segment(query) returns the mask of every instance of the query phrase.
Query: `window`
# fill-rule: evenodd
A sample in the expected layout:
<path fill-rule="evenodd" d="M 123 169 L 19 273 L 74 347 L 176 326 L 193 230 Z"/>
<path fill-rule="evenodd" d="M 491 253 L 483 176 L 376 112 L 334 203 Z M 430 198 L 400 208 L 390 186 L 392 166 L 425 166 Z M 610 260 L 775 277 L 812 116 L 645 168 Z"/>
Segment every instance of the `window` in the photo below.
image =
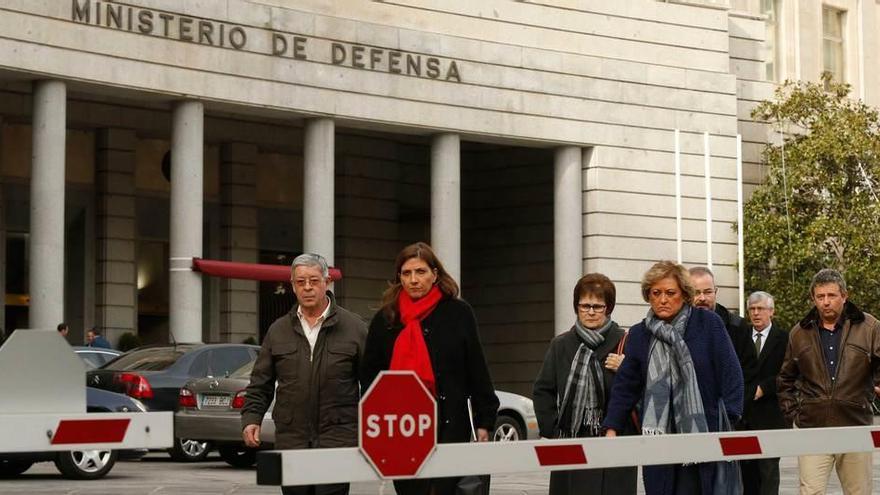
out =
<path fill-rule="evenodd" d="M 780 27 L 779 14 L 780 0 L 761 0 L 761 13 L 766 16 L 765 25 L 764 61 L 765 67 L 765 76 L 768 81 L 780 81 L 779 59 L 780 59 L 779 53 Z"/>
<path fill-rule="evenodd" d="M 211 357 L 211 367 L 212 375 L 216 377 L 228 376 L 240 368 L 254 359 L 252 354 L 246 347 L 224 347 L 213 349 Z"/>
<path fill-rule="evenodd" d="M 844 82 L 844 41 L 845 11 L 827 7 L 823 7 L 823 49 L 822 53 L 823 59 L 823 71 L 829 73 L 835 82 Z"/>

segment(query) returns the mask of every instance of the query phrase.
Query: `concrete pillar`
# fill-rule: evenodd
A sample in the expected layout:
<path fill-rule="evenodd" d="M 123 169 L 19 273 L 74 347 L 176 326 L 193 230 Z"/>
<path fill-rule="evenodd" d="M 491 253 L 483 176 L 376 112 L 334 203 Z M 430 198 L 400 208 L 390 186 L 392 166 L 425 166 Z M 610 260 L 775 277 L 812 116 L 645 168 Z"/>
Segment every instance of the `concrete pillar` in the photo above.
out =
<path fill-rule="evenodd" d="M 115 345 L 122 334 L 128 332 L 137 333 L 136 203 L 135 184 L 135 161 L 136 133 L 131 129 L 100 129 L 97 134 L 95 181 L 96 197 L 96 240 L 95 325 L 103 330 L 105 337 Z"/>
<path fill-rule="evenodd" d="M 556 150 L 554 168 L 554 304 L 555 322 L 554 326 L 556 335 L 563 333 L 571 327 L 573 319 L 573 310 L 571 304 L 571 296 L 575 285 L 582 275 L 583 267 L 583 231 L 582 178 L 582 149 L 575 146 L 566 146 Z"/>
<path fill-rule="evenodd" d="M 30 249 L 29 254 L 30 294 L 29 327 L 39 329 L 53 329 L 62 321 L 64 313 L 64 293 L 65 179 L 66 114 L 66 85 L 60 81 L 38 81 L 33 86 L 33 126 L 30 204 Z"/>
<path fill-rule="evenodd" d="M 6 211 L 4 187 L 1 173 L 0 176 L 0 333 L 5 334 L 12 330 L 5 328 L 6 272 Z M 4 144 L 3 135 L 3 119 L 0 115 L 0 157 L 3 157 L 3 148 Z M 0 160 L 0 169 L 2 169 L 2 160 Z M 3 336 L 0 336 L 1 341 Z"/>
<path fill-rule="evenodd" d="M 253 263 L 258 262 L 258 236 L 256 176 L 256 168 L 258 151 L 255 145 L 240 143 L 226 143 L 221 148 L 220 179 L 220 208 L 221 256 L 223 260 Z M 220 290 L 220 341 L 240 343 L 249 337 L 259 339 L 258 282 L 245 280 L 222 279 Z"/>
<path fill-rule="evenodd" d="M 431 245 L 448 272 L 457 282 L 461 283 L 461 208 L 460 137 L 456 134 L 442 134 L 433 136 L 431 150 Z"/>
<path fill-rule="evenodd" d="M 170 223 L 169 326 L 171 337 L 177 343 L 202 342 L 202 282 L 200 274 L 191 270 L 192 257 L 202 257 L 204 192 L 204 107 L 200 101 L 181 101 L 174 104 L 172 122 Z"/>
<path fill-rule="evenodd" d="M 305 128 L 304 159 L 303 242 L 305 252 L 317 253 L 325 257 L 330 265 L 334 264 L 335 211 L 334 207 L 335 195 L 335 160 L 335 125 L 332 119 L 320 118 L 307 121 Z"/>

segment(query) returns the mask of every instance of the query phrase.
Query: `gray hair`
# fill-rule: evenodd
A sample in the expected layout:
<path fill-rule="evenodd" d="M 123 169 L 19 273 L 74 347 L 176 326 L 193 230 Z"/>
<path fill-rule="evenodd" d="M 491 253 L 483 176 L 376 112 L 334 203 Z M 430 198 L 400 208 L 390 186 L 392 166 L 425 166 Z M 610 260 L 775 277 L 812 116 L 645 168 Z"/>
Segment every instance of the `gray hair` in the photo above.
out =
<path fill-rule="evenodd" d="M 832 283 L 837 284 L 840 290 L 843 294 L 847 294 L 847 287 L 846 282 L 842 274 L 838 271 L 833 269 L 825 268 L 816 273 L 813 277 L 810 287 L 810 295 L 814 295 L 814 289 L 818 286 Z"/>
<path fill-rule="evenodd" d="M 689 269 L 688 271 L 691 276 L 703 276 L 707 275 L 712 278 L 714 283 L 715 278 L 714 274 L 710 268 L 703 266 L 696 266 Z"/>
<path fill-rule="evenodd" d="M 320 255 L 312 253 L 305 253 L 296 257 L 291 264 L 291 272 L 293 272 L 297 266 L 318 267 L 321 271 L 323 277 L 325 278 L 329 277 L 329 268 L 326 259 Z"/>
<path fill-rule="evenodd" d="M 771 309 L 775 309 L 775 301 L 772 295 L 766 292 L 762 291 L 755 291 L 750 294 L 747 300 L 747 307 L 749 307 L 754 303 L 765 301 L 767 302 L 767 306 Z"/>

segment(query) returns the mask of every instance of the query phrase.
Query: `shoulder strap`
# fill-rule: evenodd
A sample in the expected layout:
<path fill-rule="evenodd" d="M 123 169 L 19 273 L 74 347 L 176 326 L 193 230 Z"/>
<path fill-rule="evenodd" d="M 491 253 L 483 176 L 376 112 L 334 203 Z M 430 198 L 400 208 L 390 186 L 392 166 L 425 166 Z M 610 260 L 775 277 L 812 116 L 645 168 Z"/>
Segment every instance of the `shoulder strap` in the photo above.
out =
<path fill-rule="evenodd" d="M 624 334 L 619 341 L 615 352 L 617 354 L 623 354 L 623 352 L 628 335 L 629 330 L 624 330 Z"/>

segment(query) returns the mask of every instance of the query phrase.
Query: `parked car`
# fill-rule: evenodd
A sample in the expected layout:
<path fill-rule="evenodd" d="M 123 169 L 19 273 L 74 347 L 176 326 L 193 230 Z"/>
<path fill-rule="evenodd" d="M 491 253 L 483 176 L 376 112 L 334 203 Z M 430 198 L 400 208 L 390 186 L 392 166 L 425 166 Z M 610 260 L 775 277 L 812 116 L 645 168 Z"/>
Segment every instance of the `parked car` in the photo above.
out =
<path fill-rule="evenodd" d="M 248 363 L 225 378 L 207 378 L 191 380 L 180 389 L 178 399 L 178 408 L 175 414 L 175 431 L 182 436 L 211 443 L 216 446 L 222 459 L 234 467 L 248 467 L 254 465 L 257 450 L 245 447 L 242 440 L 240 415 L 245 399 L 245 389 L 249 382 L 253 363 Z M 521 439 L 538 437 L 537 423 L 531 399 L 510 393 L 500 391 L 496 392 L 501 402 L 495 428 L 492 437 L 494 441 L 513 441 Z M 276 427 L 271 416 L 273 402 L 263 420 L 261 431 L 262 448 L 273 448 Z"/>
<path fill-rule="evenodd" d="M 83 360 L 88 370 L 97 369 L 122 354 L 122 352 L 117 350 L 104 348 L 81 346 L 74 346 L 73 348 L 77 355 L 79 357 Z"/>
<path fill-rule="evenodd" d="M 242 344 L 181 344 L 143 347 L 128 352 L 100 368 L 87 372 L 87 386 L 126 394 L 141 401 L 149 411 L 176 411 L 180 388 L 191 379 L 225 377 L 246 364 L 255 361 L 259 346 Z M 174 446 L 168 451 L 172 458 L 179 461 L 202 461 L 212 449 L 210 442 L 194 440 L 190 437 L 175 432 Z"/>
<path fill-rule="evenodd" d="M 118 459 L 138 459 L 147 453 L 147 449 L 128 449 L 124 450 L 85 450 L 57 452 L 59 451 L 0 454 L 0 478 L 7 478 L 17 476 L 27 471 L 34 463 L 52 461 L 64 477 L 72 479 L 98 479 L 107 474 L 113 467 Z M 87 412 L 146 412 L 146 408 L 141 402 L 122 394 L 86 387 Z"/>

